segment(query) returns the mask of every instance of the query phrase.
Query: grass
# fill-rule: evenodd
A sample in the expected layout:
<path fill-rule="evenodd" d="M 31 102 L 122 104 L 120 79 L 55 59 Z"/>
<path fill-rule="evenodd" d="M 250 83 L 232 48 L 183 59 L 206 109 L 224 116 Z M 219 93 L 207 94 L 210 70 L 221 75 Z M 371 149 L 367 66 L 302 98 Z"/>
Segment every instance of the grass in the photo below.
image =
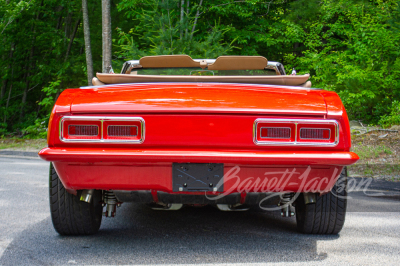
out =
<path fill-rule="evenodd" d="M 0 149 L 5 149 L 26 150 L 39 150 L 47 146 L 46 139 L 32 139 L 10 138 L 0 139 Z M 383 155 L 389 155 L 393 153 L 390 148 L 384 145 L 357 145 L 353 147 L 353 151 L 359 155 L 361 159 L 373 159 L 381 157 Z"/>
<path fill-rule="evenodd" d="M 388 147 L 384 145 L 365 145 L 361 146 L 361 145 L 353 148 L 353 151 L 359 155 L 360 159 L 373 159 L 381 157 L 383 155 L 389 155 L 393 153 L 391 149 Z"/>
<path fill-rule="evenodd" d="M 3 138 L 5 139 L 0 139 L 0 151 L 1 149 L 22 150 L 28 150 L 37 151 L 47 146 L 47 140 L 45 139 L 30 139 L 10 138 Z"/>
<path fill-rule="evenodd" d="M 400 181 L 400 165 L 398 164 L 371 164 L 365 163 L 367 164 L 357 164 L 349 166 L 348 165 L 348 170 L 349 176 L 375 177 L 378 177 L 393 181 Z"/>

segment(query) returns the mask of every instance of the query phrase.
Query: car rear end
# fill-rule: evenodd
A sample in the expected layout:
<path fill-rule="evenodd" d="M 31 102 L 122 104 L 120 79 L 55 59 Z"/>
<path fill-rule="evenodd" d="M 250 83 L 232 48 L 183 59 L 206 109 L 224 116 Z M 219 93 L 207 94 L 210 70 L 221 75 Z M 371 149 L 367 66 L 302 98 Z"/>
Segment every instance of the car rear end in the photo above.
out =
<path fill-rule="evenodd" d="M 51 115 L 48 138 L 48 146 L 39 153 L 41 158 L 51 162 L 62 184 L 68 193 L 81 196 L 81 200 L 89 199 L 94 191 L 101 191 L 102 204 L 107 206 L 105 216 L 115 216 L 115 206 L 123 202 L 134 202 L 151 203 L 166 209 L 183 204 L 215 204 L 225 210 L 259 203 L 270 194 L 291 195 L 295 193 L 322 195 L 331 191 L 344 167 L 357 162 L 358 156 L 350 151 L 350 136 L 347 116 L 339 97 L 334 93 L 321 90 L 267 85 L 205 83 L 148 83 L 138 84 L 112 85 L 92 88 L 65 90 L 60 96 Z"/>

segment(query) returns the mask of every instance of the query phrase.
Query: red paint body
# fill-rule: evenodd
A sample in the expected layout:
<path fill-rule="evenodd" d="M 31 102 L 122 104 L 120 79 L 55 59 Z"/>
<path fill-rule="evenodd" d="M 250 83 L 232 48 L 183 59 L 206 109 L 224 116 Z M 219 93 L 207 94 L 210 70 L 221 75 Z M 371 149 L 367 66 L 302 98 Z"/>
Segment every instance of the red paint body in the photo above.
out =
<path fill-rule="evenodd" d="M 278 189 L 286 191 L 296 191 L 305 189 L 301 184 L 301 175 L 310 167 L 304 182 L 312 180 L 321 181 L 317 190 L 321 192 L 329 191 L 343 167 L 355 163 L 359 157 L 351 151 L 350 130 L 347 115 L 340 99 L 336 93 L 327 91 L 266 85 L 203 83 L 150 83 L 117 85 L 86 89 L 67 89 L 60 96 L 53 110 L 49 125 L 48 148 L 44 148 L 39 154 L 42 159 L 53 162 L 57 172 L 66 188 L 77 190 L 82 189 L 151 190 L 172 192 L 172 163 L 224 163 L 225 175 L 235 166 L 240 166 L 239 176 L 242 182 L 248 178 L 259 179 L 262 185 L 255 185 L 245 191 L 272 191 Z M 339 123 L 339 143 L 333 147 L 272 145 L 266 146 L 256 145 L 253 140 L 253 124 L 257 118 L 335 120 Z M 59 120 L 65 115 L 72 116 L 142 117 L 145 122 L 145 140 L 142 144 L 119 143 L 67 143 L 60 140 Z M 224 187 L 225 191 L 235 192 L 243 190 L 231 179 L 227 178 Z M 290 177 L 283 175 L 286 169 L 295 172 Z M 327 178 L 328 182 L 321 182 L 322 178 Z"/>

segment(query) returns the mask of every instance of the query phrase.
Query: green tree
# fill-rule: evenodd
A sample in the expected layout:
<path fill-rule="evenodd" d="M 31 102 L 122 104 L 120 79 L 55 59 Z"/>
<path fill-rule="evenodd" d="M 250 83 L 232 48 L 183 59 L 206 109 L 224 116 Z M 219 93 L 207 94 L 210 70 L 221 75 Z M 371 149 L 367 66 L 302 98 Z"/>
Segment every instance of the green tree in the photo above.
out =
<path fill-rule="evenodd" d="M 188 54 L 194 58 L 211 58 L 226 54 L 233 49 L 232 44 L 224 42 L 224 34 L 230 30 L 229 26 L 221 27 L 216 20 L 206 33 L 197 37 L 196 30 L 196 26 L 202 6 L 201 5 L 202 1 L 197 4 L 190 6 L 189 1 L 173 0 L 168 0 L 162 1 L 154 0 L 148 1 L 145 5 L 140 1 L 124 1 L 120 3 L 118 7 L 120 12 L 125 12 L 126 17 L 132 19 L 132 25 L 136 25 L 127 32 L 118 28 L 119 38 L 115 46 L 120 49 L 117 53 L 120 59 L 136 59 L 148 55 Z"/>
<path fill-rule="evenodd" d="M 113 51 L 112 55 L 113 67 L 117 72 L 124 60 L 137 59 L 145 55 L 174 54 L 187 54 L 195 58 L 212 58 L 227 54 L 250 55 L 261 55 L 273 61 L 281 61 L 288 69 L 295 67 L 298 73 L 310 73 L 313 86 L 338 92 L 346 107 L 351 119 L 359 119 L 369 123 L 380 123 L 388 126 L 398 121 L 398 104 L 400 97 L 400 8 L 397 0 L 242 0 L 217 0 L 213 1 L 195 0 L 112 0 L 110 4 L 112 27 Z M 57 97 L 65 88 L 74 88 L 87 84 L 87 71 L 81 2 L 62 0 L 0 0 L 0 99 L 0 134 L 34 135 L 35 129 L 44 124 Z M 87 0 L 87 8 L 94 71 L 102 72 L 102 15 L 100 2 Z"/>
<path fill-rule="evenodd" d="M 400 41 L 400 36 L 389 23 L 398 13 L 398 1 L 378 1 L 374 2 L 366 1 L 323 1 L 315 19 L 305 18 L 303 27 L 305 34 L 302 56 L 296 56 L 288 55 L 286 58 L 289 64 L 296 65 L 300 70 L 307 71 L 312 73 L 314 85 L 326 89 L 338 92 L 352 117 L 358 119 L 371 122 L 377 122 L 381 116 L 387 113 L 392 102 L 400 97 L 400 50 L 398 45 Z"/>

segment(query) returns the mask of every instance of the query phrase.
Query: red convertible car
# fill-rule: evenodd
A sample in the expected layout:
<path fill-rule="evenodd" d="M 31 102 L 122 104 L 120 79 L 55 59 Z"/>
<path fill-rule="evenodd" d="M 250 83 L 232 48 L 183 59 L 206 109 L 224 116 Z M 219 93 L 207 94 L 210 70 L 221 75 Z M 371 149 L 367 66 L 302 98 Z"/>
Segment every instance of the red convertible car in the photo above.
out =
<path fill-rule="evenodd" d="M 97 233 L 103 216 L 112 217 L 116 215 L 116 207 L 125 202 L 147 203 L 156 210 L 177 210 L 184 205 L 202 206 L 209 203 L 224 211 L 241 211 L 252 205 L 257 205 L 266 210 L 279 210 L 284 217 L 296 216 L 297 226 L 300 232 L 318 234 L 337 234 L 343 227 L 346 209 L 346 166 L 354 163 L 360 158 L 350 150 L 351 144 L 348 117 L 340 99 L 335 92 L 312 88 L 307 75 L 286 75 L 283 65 L 260 56 L 222 56 L 215 59 L 193 59 L 186 55 L 145 57 L 124 63 L 121 74 L 98 73 L 93 86 L 64 90 L 58 99 L 51 114 L 48 131 L 48 146 L 40 151 L 40 158 L 51 162 L 49 183 L 51 216 L 55 230 L 62 235 L 84 235 Z"/>

